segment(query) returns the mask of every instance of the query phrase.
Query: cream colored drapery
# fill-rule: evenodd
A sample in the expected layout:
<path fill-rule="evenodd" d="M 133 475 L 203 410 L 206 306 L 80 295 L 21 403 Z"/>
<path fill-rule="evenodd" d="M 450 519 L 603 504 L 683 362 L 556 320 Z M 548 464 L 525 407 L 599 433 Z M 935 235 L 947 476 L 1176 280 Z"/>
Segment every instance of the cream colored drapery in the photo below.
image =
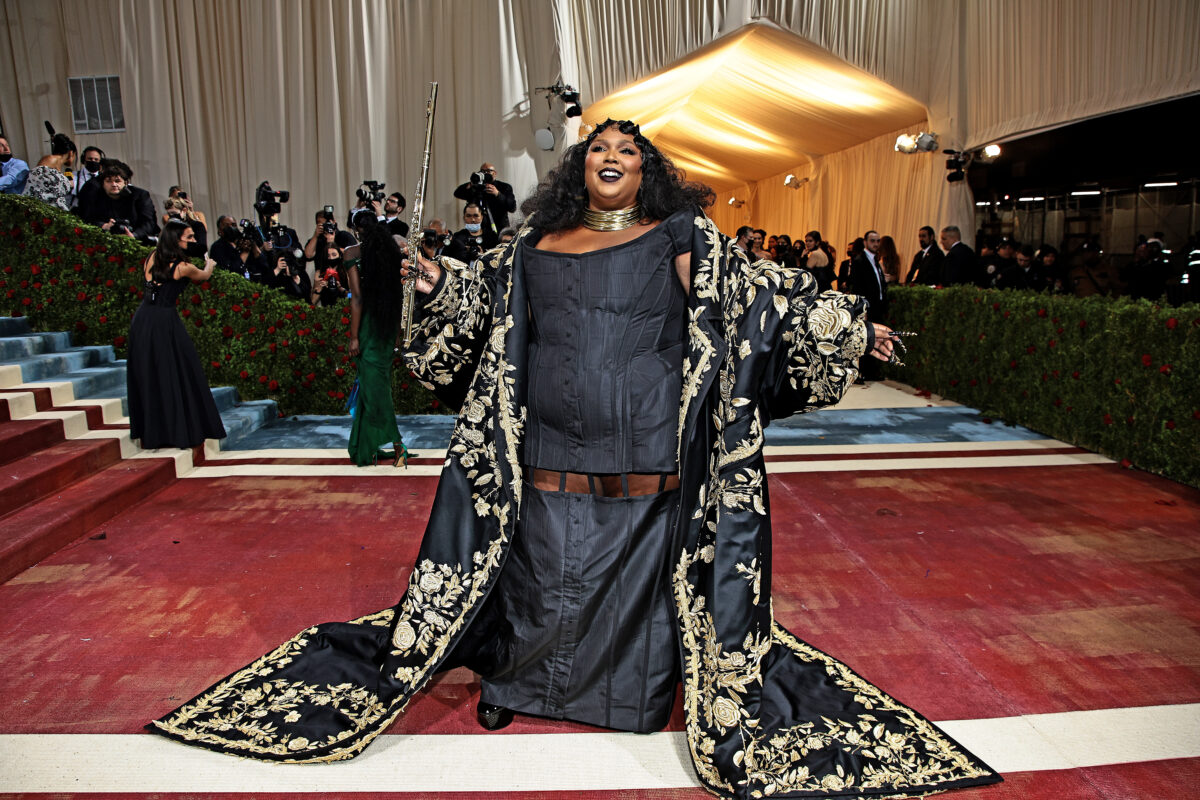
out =
<path fill-rule="evenodd" d="M 522 198 L 557 158 L 534 147 L 532 133 L 547 122 L 546 102 L 532 91 L 561 77 L 581 89 L 585 106 L 748 24 L 763 20 L 800 36 L 920 102 L 944 147 L 972 147 L 1014 134 L 1200 90 L 1200 3 L 1190 0 L 508 0 L 2 0 L 4 48 L 0 48 L 0 116 L 17 153 L 36 161 L 46 147 L 42 119 L 70 130 L 66 77 L 118 73 L 124 93 L 128 132 L 78 137 L 81 145 L 96 143 L 133 165 L 136 181 L 160 200 L 169 184 L 183 183 L 211 220 L 221 211 L 249 217 L 252 188 L 263 178 L 294 193 L 284 218 L 307 235 L 315 209 L 331 201 L 342 215 L 358 181 L 373 177 L 411 196 L 423 135 L 423 108 L 429 79 L 442 83 L 428 197 L 430 215 L 458 218 L 451 190 L 484 160 L 493 161 Z M 789 171 L 814 177 L 799 193 L 775 187 L 777 175 L 741 188 L 757 225 L 779 233 L 819 227 L 836 242 L 867 227 L 891 228 L 904 253 L 915 247 L 915 223 L 970 225 L 970 201 L 961 187 L 943 186 L 938 157 L 895 155 L 880 137 L 848 151 L 798 159 Z M 563 127 L 559 105 L 552 120 L 561 147 L 573 140 L 574 124 Z M 731 209 L 714 212 L 726 226 Z M 914 210 L 905 197 L 928 205 Z"/>
<path fill-rule="evenodd" d="M 451 197 L 453 189 L 484 161 L 491 161 L 523 197 L 557 157 L 533 146 L 532 131 L 547 122 L 544 99 L 529 103 L 533 87 L 552 84 L 560 70 L 554 19 L 537 0 L 371 2 L 275 0 L 3 0 L 8 53 L 0 56 L 3 122 L 20 150 L 36 159 L 45 146 L 43 118 L 70 132 L 67 76 L 120 74 L 128 131 L 75 137 L 80 147 L 95 144 L 132 165 L 135 180 L 160 202 L 170 184 L 183 184 L 213 224 L 218 212 L 250 217 L 254 187 L 264 178 L 293 196 L 282 217 L 305 237 L 313 230 L 313 213 L 325 203 L 333 203 L 342 221 L 360 180 L 375 179 L 411 198 L 419 169 L 429 80 L 440 82 L 426 216 L 445 216 L 453 227 L 461 227 L 459 203 Z"/>

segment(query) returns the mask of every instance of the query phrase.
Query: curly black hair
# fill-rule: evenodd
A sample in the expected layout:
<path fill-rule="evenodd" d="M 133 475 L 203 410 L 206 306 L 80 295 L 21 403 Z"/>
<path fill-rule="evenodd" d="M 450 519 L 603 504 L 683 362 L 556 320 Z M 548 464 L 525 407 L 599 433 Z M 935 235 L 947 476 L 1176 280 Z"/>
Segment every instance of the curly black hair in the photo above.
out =
<path fill-rule="evenodd" d="M 526 217 L 533 217 L 533 225 L 544 233 L 574 228 L 581 224 L 588 199 L 584 179 L 584 164 L 590 144 L 603 131 L 614 125 L 623 134 L 632 135 L 642 157 L 642 179 L 637 198 L 647 219 L 662 220 L 684 208 L 698 206 L 704 209 L 713 203 L 715 195 L 711 188 L 701 183 L 687 181 L 685 175 L 641 133 L 637 125 L 631 121 L 608 119 L 595 127 L 585 140 L 567 149 L 558 167 L 552 170 L 538 186 L 534 194 L 522 203 L 521 210 Z"/>
<path fill-rule="evenodd" d="M 378 222 L 373 213 L 355 215 L 354 222 L 359 233 L 361 259 L 360 276 L 363 307 L 376 334 L 382 337 L 390 337 L 395 335 L 400 319 L 403 300 L 403 292 L 400 272 L 403 255 L 390 230 Z"/>

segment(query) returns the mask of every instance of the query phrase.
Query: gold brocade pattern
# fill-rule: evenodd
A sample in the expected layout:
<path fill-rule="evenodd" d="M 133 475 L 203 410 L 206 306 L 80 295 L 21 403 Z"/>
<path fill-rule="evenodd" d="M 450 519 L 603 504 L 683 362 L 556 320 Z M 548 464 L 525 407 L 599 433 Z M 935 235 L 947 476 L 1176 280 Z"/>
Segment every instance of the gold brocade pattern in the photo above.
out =
<path fill-rule="evenodd" d="M 341 760 L 355 756 L 373 737 L 356 740 L 340 749 L 336 745 L 378 725 L 379 720 L 391 710 L 393 719 L 403 708 L 389 709 L 375 694 L 349 684 L 317 685 L 269 678 L 288 664 L 309 644 L 309 638 L 318 631 L 315 626 L 303 631 L 179 709 L 166 719 L 153 722 L 154 726 L 185 741 L 214 745 L 250 756 L 281 756 L 301 764 Z M 346 717 L 351 725 L 339 733 L 318 742 L 289 733 L 278 724 L 264 719 L 269 715 L 283 714 L 283 723 L 298 721 L 304 706 L 334 708 Z M 393 609 L 386 609 L 355 620 L 351 624 L 388 627 L 393 617 Z M 315 758 L 305 758 L 302 751 L 316 747 L 331 747 L 332 751 Z M 225 735 L 236 731 L 236 738 Z"/>
<path fill-rule="evenodd" d="M 707 790 L 721 796 L 758 797 L 798 792 L 879 792 L 873 798 L 923 794 L 957 781 L 992 775 L 933 726 L 837 661 L 801 642 L 774 623 L 770 608 L 768 485 L 763 457 L 764 429 L 773 417 L 835 403 L 852 384 L 867 341 L 864 304 L 853 296 L 817 293 L 811 274 L 763 261 L 750 264 L 703 214 L 696 214 L 679 426 L 682 492 L 689 504 L 679 519 L 683 543 L 670 576 L 681 642 L 686 740 L 696 770 Z M 277 675 L 302 653 L 319 628 L 310 628 L 155 725 L 174 736 L 244 755 L 299 762 L 330 761 L 353 757 L 394 719 L 455 644 L 503 563 L 522 498 L 519 454 L 527 414 L 520 401 L 526 300 L 514 288 L 515 243 L 470 266 L 442 258 L 445 280 L 427 305 L 407 361 L 422 383 L 461 404 L 439 487 L 451 486 L 442 504 L 468 503 L 474 514 L 447 513 L 446 538 L 433 519 L 422 550 L 453 539 L 450 558 L 421 556 L 399 606 L 358 622 L 388 628 L 382 640 L 392 700 L 386 702 L 362 687 L 309 685 Z M 765 663 L 776 688 L 776 666 L 803 665 L 830 684 L 839 704 L 856 710 L 812 720 L 787 715 L 788 728 L 762 723 Z M 346 727 L 320 742 L 289 732 L 287 726 L 315 710 L 336 710 Z M 802 760 L 836 751 L 853 757 L 860 770 L 812 773 Z M 739 613 L 713 614 L 716 601 Z"/>

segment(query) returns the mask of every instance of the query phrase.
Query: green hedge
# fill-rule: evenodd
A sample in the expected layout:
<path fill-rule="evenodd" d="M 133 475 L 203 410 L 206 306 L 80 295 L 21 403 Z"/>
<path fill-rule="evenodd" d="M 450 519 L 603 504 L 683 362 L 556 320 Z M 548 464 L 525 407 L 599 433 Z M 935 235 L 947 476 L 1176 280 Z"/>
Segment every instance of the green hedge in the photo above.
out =
<path fill-rule="evenodd" d="M 275 399 L 282 414 L 344 414 L 345 399 L 354 381 L 355 363 L 347 354 L 349 338 L 349 307 L 316 308 L 226 271 L 217 270 L 211 279 L 182 291 L 178 309 L 198 350 L 211 385 L 234 385 L 242 399 Z M 4 194 L 0 196 L 0 284 L 0 314 L 26 316 L 35 331 L 69 331 L 76 345 L 110 344 L 124 358 L 130 321 L 142 298 L 144 283 L 140 267 L 151 250 L 128 237 L 114 236 L 32 198 Z M 398 414 L 445 412 L 436 399 L 399 367 L 399 358 L 393 376 L 393 395 Z"/>
<path fill-rule="evenodd" d="M 1065 297 L 1027 292 L 949 288 L 905 287 L 889 291 L 891 322 L 896 329 L 916 331 L 904 368 L 888 368 L 889 376 L 1047 435 L 1191 485 L 1200 486 L 1200 304 L 1166 308 L 1144 301 Z"/>

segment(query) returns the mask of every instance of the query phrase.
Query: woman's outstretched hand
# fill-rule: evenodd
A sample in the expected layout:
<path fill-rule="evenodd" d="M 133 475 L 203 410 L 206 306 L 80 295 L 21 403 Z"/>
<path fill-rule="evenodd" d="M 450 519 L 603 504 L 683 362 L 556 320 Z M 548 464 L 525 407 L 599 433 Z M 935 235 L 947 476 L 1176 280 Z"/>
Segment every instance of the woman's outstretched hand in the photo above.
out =
<path fill-rule="evenodd" d="M 887 327 L 876 323 L 872 323 L 874 329 L 875 339 L 874 347 L 869 354 L 882 361 L 887 362 L 892 361 L 895 350 L 895 345 L 894 332 Z"/>
<path fill-rule="evenodd" d="M 415 286 L 418 292 L 422 294 L 429 294 L 437 283 L 441 273 L 441 267 L 436 263 L 425 258 L 423 254 L 418 254 L 418 263 L 421 274 L 418 275 Z M 402 277 L 406 279 L 410 276 L 411 257 L 406 255 L 401 271 Z"/>

